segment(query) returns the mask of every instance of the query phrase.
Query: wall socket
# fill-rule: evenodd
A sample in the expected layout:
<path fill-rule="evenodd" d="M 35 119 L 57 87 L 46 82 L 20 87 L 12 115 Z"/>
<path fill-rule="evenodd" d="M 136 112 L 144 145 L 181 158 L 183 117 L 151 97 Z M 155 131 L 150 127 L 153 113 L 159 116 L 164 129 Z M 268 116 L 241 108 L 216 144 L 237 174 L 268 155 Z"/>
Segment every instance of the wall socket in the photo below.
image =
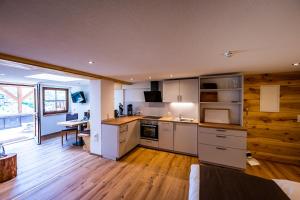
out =
<path fill-rule="evenodd" d="M 297 122 L 300 122 L 300 115 L 297 115 Z"/>

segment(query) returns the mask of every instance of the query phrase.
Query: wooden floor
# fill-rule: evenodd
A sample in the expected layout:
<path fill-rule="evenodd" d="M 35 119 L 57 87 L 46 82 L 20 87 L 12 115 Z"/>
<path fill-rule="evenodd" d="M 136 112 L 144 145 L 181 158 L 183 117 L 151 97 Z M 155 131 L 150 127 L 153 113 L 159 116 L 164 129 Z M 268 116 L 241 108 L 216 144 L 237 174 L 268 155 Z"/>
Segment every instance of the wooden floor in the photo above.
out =
<path fill-rule="evenodd" d="M 193 157 L 164 152 L 142 148 L 137 148 L 127 156 L 118 162 L 107 160 L 94 155 L 90 155 L 79 148 L 66 145 L 62 148 L 59 137 L 46 140 L 42 145 L 36 145 L 32 140 L 10 145 L 6 147 L 8 152 L 18 152 L 18 176 L 13 180 L 0 184 L 0 200 L 9 199 L 74 199 L 148 199 L 187 199 L 188 191 L 188 184 L 189 168 L 192 163 L 197 163 L 197 159 Z M 300 182 L 300 167 L 293 166 L 261 161 L 262 165 L 258 167 L 249 168 L 245 171 L 250 174 L 261 176 L 267 178 L 283 178 L 298 181 Z"/>

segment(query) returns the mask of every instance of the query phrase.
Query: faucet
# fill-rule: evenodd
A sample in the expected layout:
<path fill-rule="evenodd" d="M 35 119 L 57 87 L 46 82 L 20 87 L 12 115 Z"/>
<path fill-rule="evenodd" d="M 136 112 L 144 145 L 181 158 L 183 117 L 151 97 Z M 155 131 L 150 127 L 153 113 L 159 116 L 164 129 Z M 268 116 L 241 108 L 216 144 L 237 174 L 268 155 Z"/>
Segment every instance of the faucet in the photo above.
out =
<path fill-rule="evenodd" d="M 181 122 L 182 116 L 182 114 L 179 114 L 179 119 Z"/>

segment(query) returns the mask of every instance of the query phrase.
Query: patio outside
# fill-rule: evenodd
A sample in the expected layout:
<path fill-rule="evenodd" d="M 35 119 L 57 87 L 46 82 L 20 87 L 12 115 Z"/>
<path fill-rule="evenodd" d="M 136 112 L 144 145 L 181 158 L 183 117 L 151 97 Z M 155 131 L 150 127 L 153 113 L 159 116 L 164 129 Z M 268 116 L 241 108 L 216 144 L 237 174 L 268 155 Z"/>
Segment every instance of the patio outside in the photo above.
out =
<path fill-rule="evenodd" d="M 4 84 L 0 84 L 0 143 L 10 143 L 24 140 L 28 139 L 32 139 L 34 136 L 34 127 L 35 127 L 33 118 L 34 114 L 34 88 L 29 86 L 9 85 Z"/>

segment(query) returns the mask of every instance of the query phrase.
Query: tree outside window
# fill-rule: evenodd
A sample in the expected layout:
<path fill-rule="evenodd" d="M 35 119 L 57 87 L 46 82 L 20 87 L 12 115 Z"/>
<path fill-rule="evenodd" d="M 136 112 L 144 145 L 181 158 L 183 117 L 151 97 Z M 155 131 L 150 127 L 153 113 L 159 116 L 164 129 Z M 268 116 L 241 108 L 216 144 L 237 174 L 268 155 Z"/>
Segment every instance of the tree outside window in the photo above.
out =
<path fill-rule="evenodd" d="M 67 113 L 68 111 L 69 100 L 68 96 L 69 92 L 68 89 L 56 88 L 45 88 L 44 86 L 43 91 L 43 111 L 44 115 L 50 114 Z"/>

